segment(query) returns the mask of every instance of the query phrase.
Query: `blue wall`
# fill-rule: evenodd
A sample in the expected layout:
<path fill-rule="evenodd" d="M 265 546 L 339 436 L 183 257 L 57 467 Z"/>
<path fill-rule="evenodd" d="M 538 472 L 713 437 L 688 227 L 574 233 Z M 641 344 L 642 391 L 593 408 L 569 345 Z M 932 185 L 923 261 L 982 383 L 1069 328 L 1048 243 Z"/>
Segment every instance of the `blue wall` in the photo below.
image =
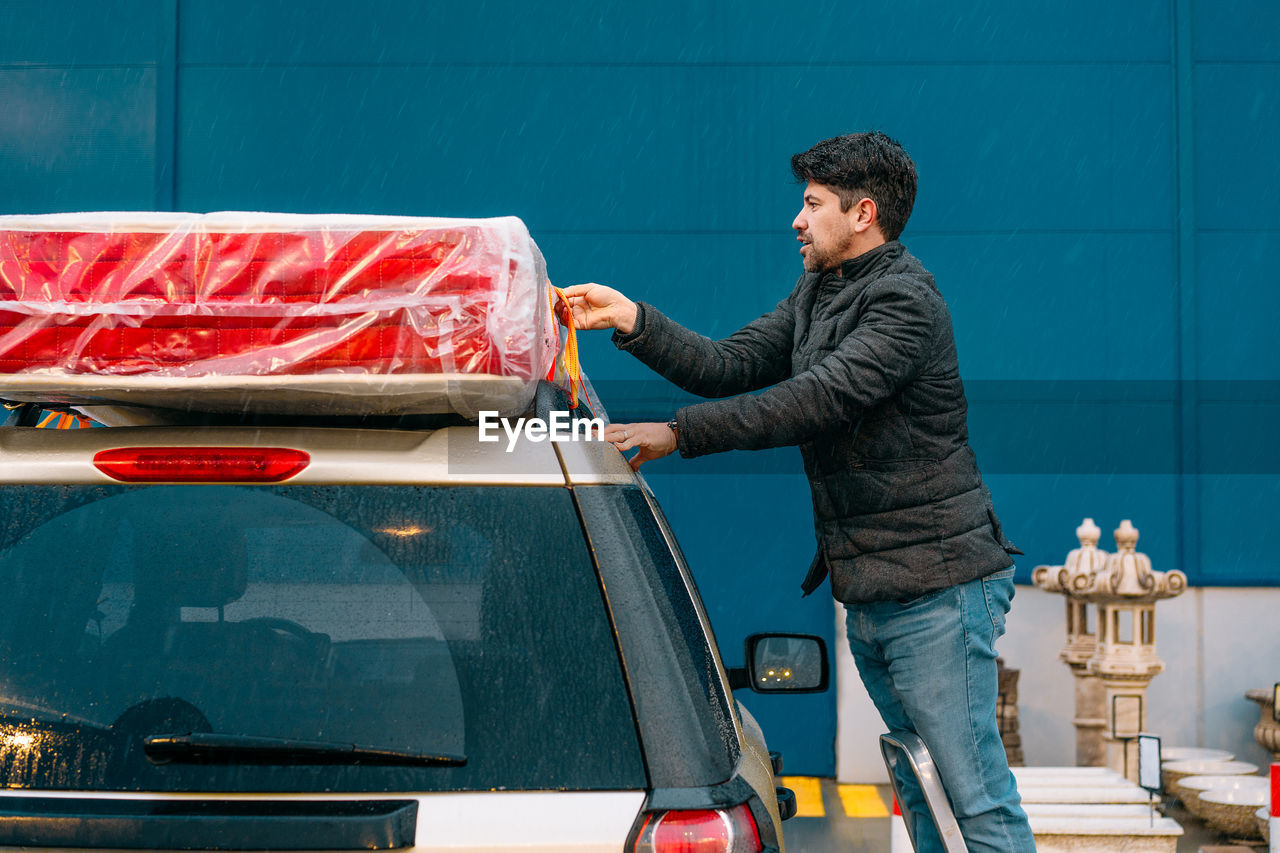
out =
<path fill-rule="evenodd" d="M 1157 569 L 1183 568 L 1195 584 L 1275 584 L 1280 576 L 1280 455 L 1272 439 L 1280 411 L 1280 345 L 1272 328 L 1280 310 L 1280 157 L 1280 5 L 1269 0 L 1028 3 L 1018 0 L 873 2 L 649 2 L 264 2 L 260 0 L 7 0 L 0 12 L 0 212 L 131 209 L 335 211 L 470 216 L 518 214 L 530 225 L 556 282 L 605 281 L 710 335 L 724 334 L 768 309 L 791 288 L 800 266 L 789 224 L 800 203 L 787 158 L 827 135 L 876 126 L 901 139 L 918 163 L 922 189 L 904 242 L 935 272 L 954 313 L 975 445 L 1011 537 L 1028 553 L 1018 567 L 1024 581 L 1035 564 L 1061 562 L 1084 515 L 1108 529 L 1131 517 Z M 813 547 L 807 495 L 794 450 L 695 461 L 665 460 L 646 468 L 695 568 L 726 650 L 755 627 L 809 628 L 834 638 L 827 601 L 797 595 Z M 797 770 L 832 771 L 830 697 L 750 703 Z M 599 334 L 586 336 L 584 360 L 616 418 L 676 401 Z"/>

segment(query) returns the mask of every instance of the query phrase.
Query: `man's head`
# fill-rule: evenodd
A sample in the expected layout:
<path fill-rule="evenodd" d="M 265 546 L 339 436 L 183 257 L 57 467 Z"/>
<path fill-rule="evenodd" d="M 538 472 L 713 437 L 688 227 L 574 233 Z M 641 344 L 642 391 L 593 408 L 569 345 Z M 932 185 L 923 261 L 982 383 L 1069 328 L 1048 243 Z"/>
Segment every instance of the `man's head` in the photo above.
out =
<path fill-rule="evenodd" d="M 807 248 L 802 248 L 806 270 L 819 271 L 829 269 L 885 241 L 897 239 L 905 226 L 913 206 L 917 182 L 914 164 L 900 144 L 879 131 L 844 135 L 823 141 L 791 159 L 792 170 L 797 180 L 806 181 L 805 205 L 792 225 Z"/>

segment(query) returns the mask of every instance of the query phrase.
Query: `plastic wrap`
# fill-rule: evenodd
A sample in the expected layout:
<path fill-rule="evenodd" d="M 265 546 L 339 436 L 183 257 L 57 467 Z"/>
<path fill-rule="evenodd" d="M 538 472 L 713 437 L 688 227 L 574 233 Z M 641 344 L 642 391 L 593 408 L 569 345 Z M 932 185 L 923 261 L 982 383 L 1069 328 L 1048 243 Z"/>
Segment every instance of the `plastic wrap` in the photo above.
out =
<path fill-rule="evenodd" d="M 181 214 L 96 213 L 0 218 L 0 398 L 12 400 L 140 404 L 192 409 L 314 413 L 392 413 L 523 409 L 553 362 L 559 338 L 548 306 L 545 264 L 521 220 L 511 217 L 484 220 L 253 213 Z"/>

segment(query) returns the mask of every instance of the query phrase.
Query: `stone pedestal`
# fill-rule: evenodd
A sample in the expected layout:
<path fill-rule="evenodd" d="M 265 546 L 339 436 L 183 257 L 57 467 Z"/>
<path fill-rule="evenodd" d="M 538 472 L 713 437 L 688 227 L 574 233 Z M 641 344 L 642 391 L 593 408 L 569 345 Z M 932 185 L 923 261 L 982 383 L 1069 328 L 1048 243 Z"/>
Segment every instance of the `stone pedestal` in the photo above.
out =
<path fill-rule="evenodd" d="M 1137 734 L 1145 730 L 1147 687 L 1154 672 L 1150 675 L 1130 678 L 1118 677 L 1102 677 L 1103 707 L 1106 713 L 1101 739 L 1105 754 L 1105 767 L 1122 774 L 1130 781 L 1136 783 L 1138 779 Z"/>
<path fill-rule="evenodd" d="M 1075 682 L 1075 713 L 1072 721 L 1076 731 L 1076 765 L 1082 767 L 1103 767 L 1107 765 L 1103 734 L 1107 721 L 1102 711 L 1105 704 L 1105 691 L 1100 679 L 1088 671 L 1087 666 L 1071 666 Z"/>

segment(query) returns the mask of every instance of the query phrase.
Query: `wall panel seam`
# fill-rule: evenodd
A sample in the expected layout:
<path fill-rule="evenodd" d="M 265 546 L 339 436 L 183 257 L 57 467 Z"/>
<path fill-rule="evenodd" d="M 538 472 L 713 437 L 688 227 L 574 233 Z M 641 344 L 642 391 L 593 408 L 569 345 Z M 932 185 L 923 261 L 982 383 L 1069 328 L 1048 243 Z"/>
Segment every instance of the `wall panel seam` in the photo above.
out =
<path fill-rule="evenodd" d="M 565 61 L 559 62 L 443 61 L 415 62 L 260 62 L 248 61 L 215 63 L 183 62 L 180 67 L 185 70 L 234 70 L 364 68 L 374 70 L 422 69 L 532 69 L 543 68 L 566 69 L 638 69 L 777 69 L 782 70 L 836 68 L 976 67 L 983 68 L 1054 67 L 1161 68 L 1169 65 L 1168 60 L 1103 61 L 1027 60 L 993 61 L 921 60 L 917 61 L 817 61 L 801 63 L 793 62 L 617 62 Z"/>

